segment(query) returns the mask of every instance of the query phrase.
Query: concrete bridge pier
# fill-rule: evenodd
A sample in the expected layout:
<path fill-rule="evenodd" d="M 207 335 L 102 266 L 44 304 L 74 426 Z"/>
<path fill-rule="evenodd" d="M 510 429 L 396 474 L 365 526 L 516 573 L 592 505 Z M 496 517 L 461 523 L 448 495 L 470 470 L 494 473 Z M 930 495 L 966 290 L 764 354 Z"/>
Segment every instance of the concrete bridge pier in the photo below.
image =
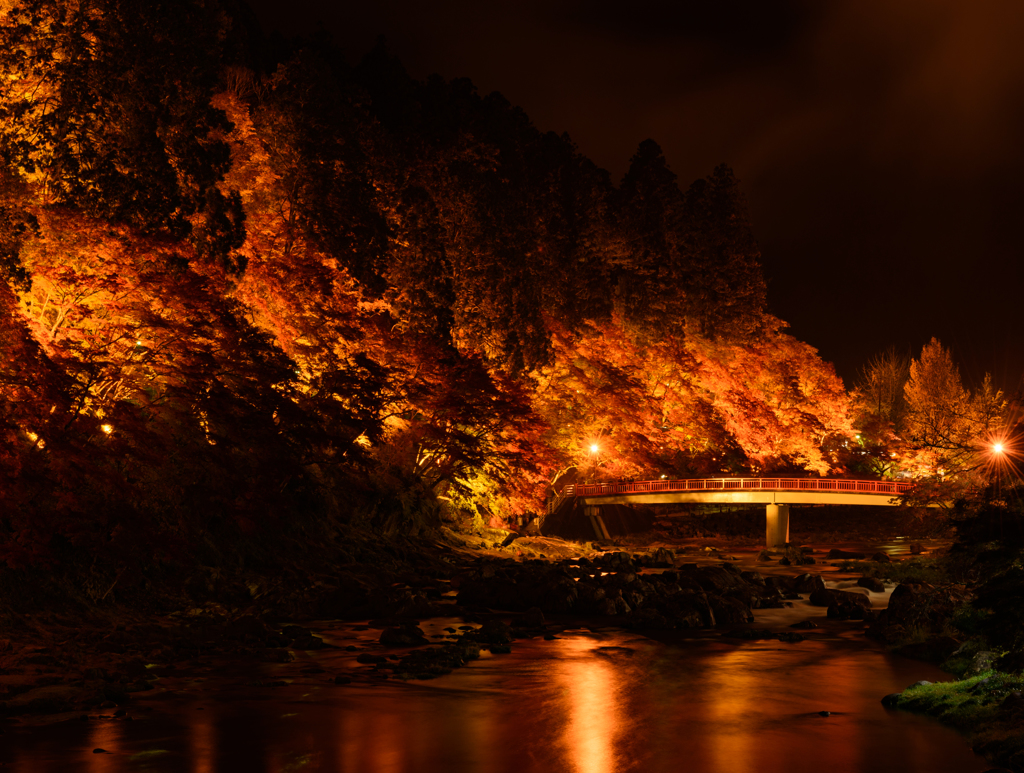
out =
<path fill-rule="evenodd" d="M 588 505 L 585 508 L 585 514 L 589 519 L 596 537 L 599 540 L 610 540 L 610 535 L 602 517 L 600 506 Z"/>
<path fill-rule="evenodd" d="M 767 504 L 766 521 L 766 548 L 781 547 L 789 542 L 789 504 Z"/>

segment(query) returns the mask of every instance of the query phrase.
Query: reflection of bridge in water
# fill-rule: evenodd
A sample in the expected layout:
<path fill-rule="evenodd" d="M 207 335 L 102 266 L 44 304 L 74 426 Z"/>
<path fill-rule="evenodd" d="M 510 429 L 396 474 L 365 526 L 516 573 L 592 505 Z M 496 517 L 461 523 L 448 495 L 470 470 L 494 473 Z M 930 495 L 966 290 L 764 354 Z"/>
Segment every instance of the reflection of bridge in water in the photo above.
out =
<path fill-rule="evenodd" d="M 766 504 L 766 543 L 769 548 L 789 542 L 789 506 L 796 504 L 820 504 L 894 506 L 900 504 L 899 498 L 911 488 L 911 484 L 882 481 L 829 478 L 708 478 L 702 479 L 645 481 L 621 483 L 571 484 L 564 487 L 560 497 L 582 500 L 598 538 L 608 538 L 608 533 L 601 517 L 600 506 L 612 504 L 730 503 Z"/>

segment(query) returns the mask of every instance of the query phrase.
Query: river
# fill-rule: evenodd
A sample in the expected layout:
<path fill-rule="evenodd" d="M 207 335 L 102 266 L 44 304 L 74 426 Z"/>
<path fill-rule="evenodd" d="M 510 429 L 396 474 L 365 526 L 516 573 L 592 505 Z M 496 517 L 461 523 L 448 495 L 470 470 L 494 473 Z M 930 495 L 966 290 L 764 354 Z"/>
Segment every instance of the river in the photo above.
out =
<path fill-rule="evenodd" d="M 824 624 L 823 611 L 798 602 L 793 609 L 759 611 L 756 625 L 780 625 L 818 615 L 823 625 L 800 643 L 729 641 L 717 633 L 696 640 L 669 636 L 654 639 L 619 630 L 567 630 L 552 642 L 538 638 L 516 641 L 511 654 L 489 655 L 435 681 L 333 683 L 332 674 L 359 668 L 345 645 L 371 646 L 379 634 L 372 627 L 324 623 L 323 636 L 340 648 L 301 653 L 295 664 L 262 664 L 257 685 L 252 670 L 227 664 L 161 681 L 171 689 L 135 694 L 127 719 L 110 716 L 43 726 L 10 728 L 0 739 L 0 764 L 5 772 L 40 773 L 145 771 L 187 773 L 526 773 L 530 771 L 586 773 L 629 771 L 687 773 L 890 773 L 984 771 L 990 766 L 973 754 L 961 736 L 927 718 L 884 708 L 879 699 L 920 679 L 949 679 L 932 666 L 889 654 L 864 638 L 862 624 Z M 429 634 L 443 635 L 443 627 L 461 621 L 437 620 L 423 624 Z"/>

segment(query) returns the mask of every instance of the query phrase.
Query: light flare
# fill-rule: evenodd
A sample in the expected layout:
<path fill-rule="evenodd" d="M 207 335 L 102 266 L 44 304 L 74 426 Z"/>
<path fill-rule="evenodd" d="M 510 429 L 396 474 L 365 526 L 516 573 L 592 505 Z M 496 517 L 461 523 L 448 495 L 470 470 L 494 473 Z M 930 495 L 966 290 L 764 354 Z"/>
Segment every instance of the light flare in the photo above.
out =
<path fill-rule="evenodd" d="M 1022 455 L 1020 439 L 1021 435 L 1018 428 L 1004 431 L 989 437 L 980 447 L 982 469 L 997 486 L 1024 479 L 1019 465 Z"/>

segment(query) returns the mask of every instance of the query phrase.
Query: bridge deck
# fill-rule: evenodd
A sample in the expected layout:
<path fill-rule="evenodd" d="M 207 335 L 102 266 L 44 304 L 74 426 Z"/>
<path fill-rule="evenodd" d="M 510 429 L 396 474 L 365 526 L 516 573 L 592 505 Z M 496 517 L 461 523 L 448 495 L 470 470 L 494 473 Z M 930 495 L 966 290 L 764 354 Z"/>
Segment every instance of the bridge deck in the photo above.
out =
<path fill-rule="evenodd" d="M 562 496 L 582 498 L 588 504 L 654 504 L 692 502 L 721 502 L 763 504 L 810 504 L 896 505 L 900 496 L 911 488 L 912 484 L 885 481 L 815 478 L 707 478 L 703 479 L 638 481 L 626 483 L 604 483 L 567 485 L 562 492 Z"/>

